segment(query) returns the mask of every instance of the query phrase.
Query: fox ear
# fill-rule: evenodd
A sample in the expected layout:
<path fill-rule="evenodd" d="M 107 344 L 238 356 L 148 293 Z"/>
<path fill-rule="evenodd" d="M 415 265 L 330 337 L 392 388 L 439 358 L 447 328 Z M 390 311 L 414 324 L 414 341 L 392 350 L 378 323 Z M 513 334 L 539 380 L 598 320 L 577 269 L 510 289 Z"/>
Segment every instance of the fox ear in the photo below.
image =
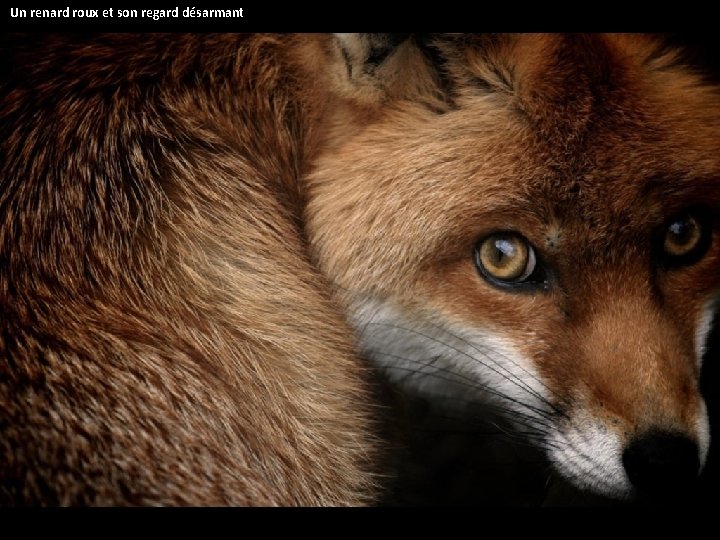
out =
<path fill-rule="evenodd" d="M 342 81 L 339 88 L 345 96 L 363 104 L 382 103 L 393 99 L 418 97 L 422 95 L 433 95 L 435 100 L 438 96 L 438 81 L 443 77 L 439 71 L 438 58 L 428 54 L 428 36 L 404 33 L 399 34 L 337 33 L 334 37 L 338 53 L 336 57 L 337 64 L 336 79 Z"/>
<path fill-rule="evenodd" d="M 350 78 L 358 79 L 365 76 L 371 76 L 377 73 L 379 69 L 386 60 L 396 52 L 398 48 L 410 38 L 410 34 L 366 33 L 336 33 L 334 35 L 340 47 L 344 61 Z"/>

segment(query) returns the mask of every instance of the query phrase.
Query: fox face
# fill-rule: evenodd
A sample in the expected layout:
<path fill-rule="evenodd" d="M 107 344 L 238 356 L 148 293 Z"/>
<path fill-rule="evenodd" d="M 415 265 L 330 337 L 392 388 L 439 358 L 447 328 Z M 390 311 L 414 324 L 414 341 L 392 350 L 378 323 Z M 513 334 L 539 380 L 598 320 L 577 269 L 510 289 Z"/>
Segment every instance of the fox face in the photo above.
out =
<path fill-rule="evenodd" d="M 680 62 L 678 53 L 642 36 L 537 36 L 392 38 L 339 35 L 327 54 L 335 60 L 327 75 L 335 95 L 325 143 L 308 181 L 308 235 L 315 259 L 334 284 L 356 331 L 361 349 L 394 380 L 459 401 L 484 401 L 491 411 L 500 411 L 546 452 L 558 471 L 579 487 L 616 498 L 663 495 L 687 490 L 704 466 L 710 443 L 708 414 L 698 385 L 705 343 L 720 296 L 720 91 Z"/>

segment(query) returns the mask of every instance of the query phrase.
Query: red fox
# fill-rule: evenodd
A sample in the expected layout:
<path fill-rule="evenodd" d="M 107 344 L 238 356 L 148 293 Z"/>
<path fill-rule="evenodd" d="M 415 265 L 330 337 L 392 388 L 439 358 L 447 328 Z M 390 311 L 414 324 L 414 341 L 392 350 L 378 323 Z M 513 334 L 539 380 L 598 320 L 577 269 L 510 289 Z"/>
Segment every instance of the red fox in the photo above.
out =
<path fill-rule="evenodd" d="M 680 53 L 652 37 L 632 35 L 199 35 L 3 36 L 0 100 L 0 502 L 10 504 L 356 505 L 377 502 L 385 472 L 379 465 L 384 446 L 377 433 L 383 412 L 374 397 L 374 368 L 418 391 L 475 401 L 501 411 L 546 452 L 558 472 L 583 489 L 623 500 L 689 490 L 706 461 L 710 442 L 708 416 L 698 383 L 705 343 L 720 296 L 720 89 L 681 62 Z"/>

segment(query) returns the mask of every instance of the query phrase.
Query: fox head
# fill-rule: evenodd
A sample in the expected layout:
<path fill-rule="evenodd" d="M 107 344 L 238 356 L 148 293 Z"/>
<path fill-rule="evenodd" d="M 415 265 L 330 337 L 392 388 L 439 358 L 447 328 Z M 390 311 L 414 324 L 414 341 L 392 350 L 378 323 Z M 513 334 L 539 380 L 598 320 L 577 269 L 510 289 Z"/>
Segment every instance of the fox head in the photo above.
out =
<path fill-rule="evenodd" d="M 503 412 L 545 450 L 559 472 L 582 488 L 620 499 L 686 490 L 703 468 L 710 444 L 708 414 L 699 387 L 701 363 L 720 288 L 720 90 L 681 63 L 677 52 L 648 37 L 615 35 L 429 36 L 338 35 L 328 49 L 327 85 L 331 90 L 326 138 L 308 182 L 308 237 L 316 261 L 336 286 L 365 353 L 393 377 L 430 392 L 486 402 Z"/>

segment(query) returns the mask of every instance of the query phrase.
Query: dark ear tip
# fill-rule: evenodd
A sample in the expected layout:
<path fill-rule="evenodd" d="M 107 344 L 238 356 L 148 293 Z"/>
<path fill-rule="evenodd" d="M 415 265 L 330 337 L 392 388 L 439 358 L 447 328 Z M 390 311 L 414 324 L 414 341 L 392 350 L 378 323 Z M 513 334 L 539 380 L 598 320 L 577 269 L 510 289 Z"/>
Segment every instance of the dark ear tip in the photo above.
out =
<path fill-rule="evenodd" d="M 442 34 L 420 33 L 335 33 L 334 38 L 343 62 L 346 68 L 347 80 L 354 89 L 352 93 L 358 100 L 358 90 L 362 88 L 365 92 L 368 101 L 390 96 L 398 97 L 399 93 L 418 92 L 421 87 L 430 100 L 440 100 L 443 104 L 436 107 L 436 111 L 452 105 L 453 82 L 447 73 L 444 48 L 439 46 L 441 42 L 449 48 L 457 37 L 453 35 L 445 39 Z M 414 84 L 409 86 L 396 82 L 407 75 L 407 80 L 413 80 Z M 412 73 L 404 71 L 407 67 Z"/>
<path fill-rule="evenodd" d="M 371 42 L 372 44 L 368 51 L 368 55 L 366 59 L 366 64 L 370 67 L 374 67 L 378 66 L 400 45 L 407 40 L 410 34 L 379 34 L 377 38 Z"/>
<path fill-rule="evenodd" d="M 409 33 L 389 33 L 391 34 L 386 34 L 388 43 L 393 47 L 397 47 L 398 46 L 409 38 L 413 34 Z"/>
<path fill-rule="evenodd" d="M 354 34 L 334 34 L 341 48 L 346 59 L 350 59 L 354 63 L 364 64 L 365 68 L 363 71 L 371 70 L 379 66 L 383 61 L 389 57 L 394 50 L 408 39 L 412 35 L 408 33 L 358 33 Z"/>

